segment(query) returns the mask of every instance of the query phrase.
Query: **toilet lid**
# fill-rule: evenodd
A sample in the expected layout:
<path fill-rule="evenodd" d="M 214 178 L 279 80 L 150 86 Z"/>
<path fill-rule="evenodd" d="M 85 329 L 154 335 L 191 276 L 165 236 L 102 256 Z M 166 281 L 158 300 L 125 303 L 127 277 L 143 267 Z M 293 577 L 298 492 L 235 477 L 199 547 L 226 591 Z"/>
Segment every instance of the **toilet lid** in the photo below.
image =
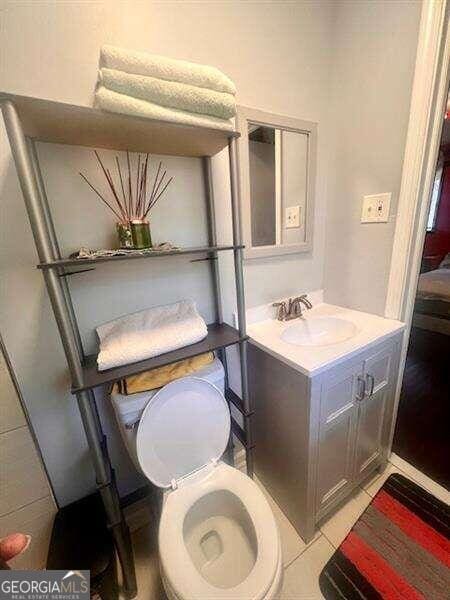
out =
<path fill-rule="evenodd" d="M 193 377 L 185 377 L 169 383 L 155 394 L 144 410 L 138 427 L 136 440 L 138 460 L 145 475 L 157 486 L 163 488 L 170 487 L 171 483 L 195 471 L 209 463 L 213 459 L 218 460 L 222 455 L 227 445 L 230 432 L 230 415 L 227 403 L 222 393 L 216 386 L 202 379 Z"/>

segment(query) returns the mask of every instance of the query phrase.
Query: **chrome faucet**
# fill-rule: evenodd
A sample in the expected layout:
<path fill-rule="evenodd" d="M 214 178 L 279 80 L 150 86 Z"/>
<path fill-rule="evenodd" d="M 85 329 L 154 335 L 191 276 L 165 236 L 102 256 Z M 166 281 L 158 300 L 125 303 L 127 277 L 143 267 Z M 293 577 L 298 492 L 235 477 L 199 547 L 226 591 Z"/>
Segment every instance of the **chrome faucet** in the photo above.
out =
<path fill-rule="evenodd" d="M 280 321 L 287 321 L 292 320 L 298 318 L 302 316 L 302 303 L 308 310 L 312 308 L 312 304 L 308 299 L 306 294 L 294 298 L 291 298 L 287 301 L 276 302 L 271 306 L 277 307 L 277 319 Z"/>
<path fill-rule="evenodd" d="M 277 320 L 281 321 L 285 321 L 287 319 L 287 315 L 288 313 L 287 308 L 286 301 L 282 301 L 274 303 L 273 302 L 272 306 L 277 308 Z"/>

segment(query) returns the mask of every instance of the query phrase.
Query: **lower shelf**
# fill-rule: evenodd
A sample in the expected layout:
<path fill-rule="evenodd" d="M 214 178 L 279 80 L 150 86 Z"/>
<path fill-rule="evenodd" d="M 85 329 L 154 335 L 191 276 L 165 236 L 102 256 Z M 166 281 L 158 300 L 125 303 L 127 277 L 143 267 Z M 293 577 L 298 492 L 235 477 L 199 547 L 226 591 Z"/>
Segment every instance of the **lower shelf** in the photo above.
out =
<path fill-rule="evenodd" d="M 208 324 L 208 334 L 206 338 L 194 344 L 142 361 L 98 372 L 97 365 L 97 355 L 88 356 L 83 367 L 83 380 L 81 385 L 72 385 L 72 394 L 104 385 L 111 384 L 126 377 L 172 363 L 204 353 L 226 347 L 247 340 L 248 336 L 241 336 L 238 330 L 226 324 Z"/>

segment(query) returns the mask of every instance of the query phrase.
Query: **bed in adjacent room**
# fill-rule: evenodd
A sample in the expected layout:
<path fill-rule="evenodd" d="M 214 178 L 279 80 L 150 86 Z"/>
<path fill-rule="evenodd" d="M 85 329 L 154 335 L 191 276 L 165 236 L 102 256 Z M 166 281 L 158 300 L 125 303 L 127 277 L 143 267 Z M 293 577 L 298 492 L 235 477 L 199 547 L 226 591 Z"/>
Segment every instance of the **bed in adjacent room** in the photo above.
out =
<path fill-rule="evenodd" d="M 450 253 L 443 259 L 438 268 L 421 274 L 419 278 L 416 299 L 414 309 L 413 325 L 419 327 L 450 334 Z"/>

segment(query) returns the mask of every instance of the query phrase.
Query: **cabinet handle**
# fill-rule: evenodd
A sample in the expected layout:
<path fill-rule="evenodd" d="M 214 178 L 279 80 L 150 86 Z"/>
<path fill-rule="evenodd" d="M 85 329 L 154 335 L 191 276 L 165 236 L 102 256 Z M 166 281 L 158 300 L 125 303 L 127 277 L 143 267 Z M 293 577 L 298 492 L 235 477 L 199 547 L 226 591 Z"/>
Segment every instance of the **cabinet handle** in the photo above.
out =
<path fill-rule="evenodd" d="M 366 381 L 363 377 L 358 375 L 357 379 L 357 383 L 359 387 L 358 391 L 356 395 L 356 399 L 361 402 L 365 397 L 366 389 L 365 391 L 366 385 Z"/>
<path fill-rule="evenodd" d="M 370 381 L 370 391 L 368 395 L 370 397 L 373 395 L 375 383 L 375 380 L 373 375 L 368 373 L 367 375 L 366 373 L 366 379 Z"/>

